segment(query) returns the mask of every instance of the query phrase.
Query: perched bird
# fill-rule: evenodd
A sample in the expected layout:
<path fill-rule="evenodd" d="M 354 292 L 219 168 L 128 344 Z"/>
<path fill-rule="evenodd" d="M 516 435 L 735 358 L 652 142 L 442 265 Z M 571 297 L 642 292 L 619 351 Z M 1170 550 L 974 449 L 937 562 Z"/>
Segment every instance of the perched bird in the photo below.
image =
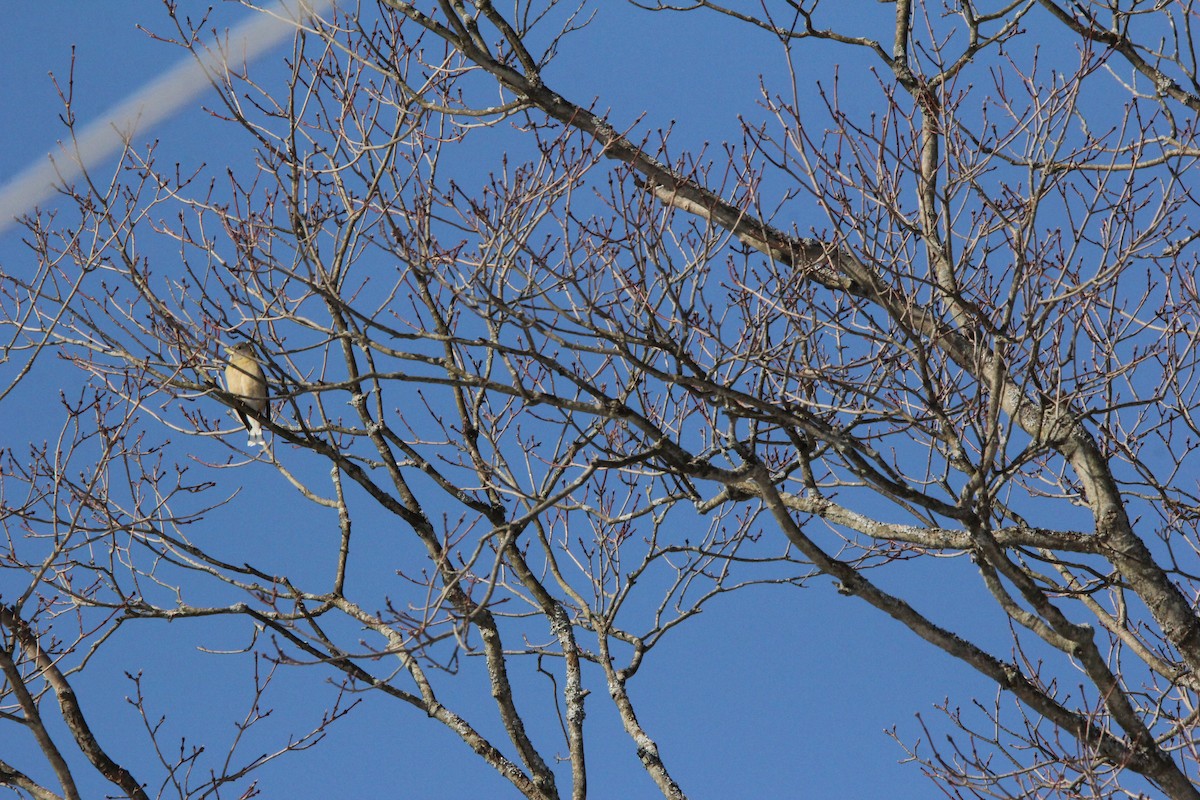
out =
<path fill-rule="evenodd" d="M 253 343 L 247 341 L 239 343 L 226 351 L 229 357 L 228 365 L 225 371 L 225 380 L 228 391 L 264 418 L 269 418 L 269 409 L 267 385 L 264 373 L 255 355 Z M 249 416 L 239 409 L 234 410 L 249 433 L 248 447 L 265 445 L 259 420 Z"/>

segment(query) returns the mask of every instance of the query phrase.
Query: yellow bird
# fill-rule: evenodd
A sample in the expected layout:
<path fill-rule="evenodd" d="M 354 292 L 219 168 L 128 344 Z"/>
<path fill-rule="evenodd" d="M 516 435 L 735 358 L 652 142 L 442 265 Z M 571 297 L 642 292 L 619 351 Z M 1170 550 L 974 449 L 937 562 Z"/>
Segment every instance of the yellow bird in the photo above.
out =
<path fill-rule="evenodd" d="M 265 419 L 269 419 L 269 410 L 267 383 L 261 366 L 255 355 L 254 346 L 251 342 L 242 342 L 226 350 L 229 358 L 225 373 L 225 380 L 228 391 Z M 239 409 L 234 410 L 249 433 L 248 447 L 265 445 L 260 420 L 249 416 Z"/>

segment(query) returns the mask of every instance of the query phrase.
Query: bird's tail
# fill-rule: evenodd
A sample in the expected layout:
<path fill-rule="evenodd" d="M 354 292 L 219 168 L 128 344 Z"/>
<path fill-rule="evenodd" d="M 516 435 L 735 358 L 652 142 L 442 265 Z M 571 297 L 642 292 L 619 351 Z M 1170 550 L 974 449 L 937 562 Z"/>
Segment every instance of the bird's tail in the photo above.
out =
<path fill-rule="evenodd" d="M 255 420 L 250 419 L 248 427 L 249 429 L 249 437 L 247 443 L 247 447 L 261 446 L 265 446 L 265 440 L 262 433 L 261 425 Z"/>

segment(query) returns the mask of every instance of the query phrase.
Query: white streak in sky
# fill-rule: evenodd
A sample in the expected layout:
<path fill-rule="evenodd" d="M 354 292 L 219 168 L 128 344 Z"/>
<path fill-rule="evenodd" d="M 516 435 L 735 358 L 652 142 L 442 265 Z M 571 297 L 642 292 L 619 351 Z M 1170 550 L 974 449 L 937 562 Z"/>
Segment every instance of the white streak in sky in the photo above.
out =
<path fill-rule="evenodd" d="M 206 71 L 225 72 L 226 55 L 231 62 L 249 61 L 295 33 L 300 18 L 296 3 L 283 0 L 271 11 L 254 14 L 252 18 L 232 29 L 219 46 L 210 46 L 207 51 L 199 50 L 199 60 L 190 53 L 164 74 L 152 81 L 79 131 L 75 151 L 60 145 L 60 155 L 52 163 L 49 157 L 41 158 L 0 187 L 0 233 L 14 223 L 15 219 L 54 196 L 54 186 L 72 182 L 82 174 L 84 168 L 91 168 L 123 147 L 138 130 L 144 130 L 169 117 L 211 87 Z M 332 0 L 299 0 L 299 8 L 307 15 L 320 13 L 332 4 Z"/>

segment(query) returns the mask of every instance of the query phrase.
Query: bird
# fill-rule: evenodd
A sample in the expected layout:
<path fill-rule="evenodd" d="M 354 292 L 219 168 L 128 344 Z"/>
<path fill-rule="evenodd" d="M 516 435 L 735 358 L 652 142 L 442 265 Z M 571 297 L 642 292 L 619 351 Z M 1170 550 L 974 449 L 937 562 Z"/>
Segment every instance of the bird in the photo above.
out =
<path fill-rule="evenodd" d="M 229 358 L 225 373 L 226 390 L 265 419 L 269 419 L 269 408 L 267 385 L 265 375 L 259 362 L 256 357 L 253 342 L 245 341 L 225 350 Z M 249 416 L 240 409 L 234 408 L 235 412 L 250 435 L 246 447 L 265 446 L 260 420 Z"/>

